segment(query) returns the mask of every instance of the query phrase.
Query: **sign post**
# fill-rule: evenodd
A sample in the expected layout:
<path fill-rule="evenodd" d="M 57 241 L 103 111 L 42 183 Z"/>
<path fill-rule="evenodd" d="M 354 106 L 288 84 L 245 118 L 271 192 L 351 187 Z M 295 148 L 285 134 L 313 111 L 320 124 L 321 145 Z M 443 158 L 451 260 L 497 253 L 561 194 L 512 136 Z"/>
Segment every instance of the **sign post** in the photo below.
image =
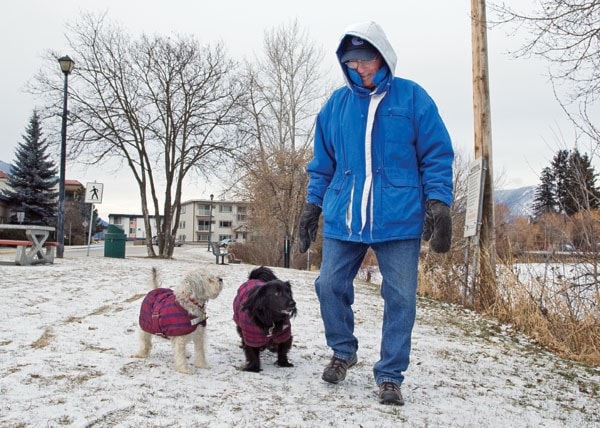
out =
<path fill-rule="evenodd" d="M 90 247 L 91 243 L 91 238 L 93 223 L 94 204 L 101 204 L 103 195 L 103 184 L 101 183 L 91 182 L 86 184 L 86 188 L 85 203 L 91 203 L 90 216 L 88 235 L 87 256 L 89 256 Z"/>
<path fill-rule="evenodd" d="M 485 183 L 485 178 L 486 164 L 484 159 L 480 157 L 474 161 L 469 166 L 469 172 L 467 182 L 467 202 L 465 218 L 464 233 L 463 237 L 468 239 L 465 248 L 465 281 L 463 291 L 462 302 L 465 306 L 467 298 L 467 293 L 470 292 L 470 302 L 472 306 L 474 305 L 475 285 L 475 279 L 477 272 L 477 264 L 483 205 L 483 191 Z M 472 284 L 469 288 L 469 251 L 471 239 L 475 239 L 473 244 L 474 250 L 472 280 Z"/>

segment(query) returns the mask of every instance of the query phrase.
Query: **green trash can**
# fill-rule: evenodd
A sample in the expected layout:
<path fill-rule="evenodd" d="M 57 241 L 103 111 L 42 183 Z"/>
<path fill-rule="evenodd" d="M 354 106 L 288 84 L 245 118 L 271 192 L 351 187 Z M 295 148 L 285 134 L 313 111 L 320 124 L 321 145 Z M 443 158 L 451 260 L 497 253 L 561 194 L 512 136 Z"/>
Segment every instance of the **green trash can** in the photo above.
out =
<path fill-rule="evenodd" d="M 126 236 L 121 225 L 109 224 L 107 231 L 104 236 L 104 257 L 125 258 L 125 250 Z"/>

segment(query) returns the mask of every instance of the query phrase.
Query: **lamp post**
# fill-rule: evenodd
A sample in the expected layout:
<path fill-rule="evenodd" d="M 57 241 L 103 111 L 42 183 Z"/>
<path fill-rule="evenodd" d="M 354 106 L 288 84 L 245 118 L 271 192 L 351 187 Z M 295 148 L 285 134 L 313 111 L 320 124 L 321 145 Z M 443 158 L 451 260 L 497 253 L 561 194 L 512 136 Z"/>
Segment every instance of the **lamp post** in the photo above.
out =
<path fill-rule="evenodd" d="M 212 213 L 213 201 L 214 195 L 210 193 L 210 199 L 209 216 L 209 220 L 208 239 L 208 246 L 207 251 L 211 251 L 212 249 L 211 233 L 212 217 Z"/>
<path fill-rule="evenodd" d="M 65 193 L 65 178 L 66 156 L 66 139 L 67 115 L 68 76 L 74 68 L 74 61 L 67 56 L 64 56 L 58 59 L 59 64 L 64 76 L 63 107 L 62 119 L 61 140 L 60 167 L 59 190 L 59 200 L 57 222 L 57 240 L 58 244 L 57 251 L 57 257 L 62 259 L 64 252 L 64 231 L 65 211 L 64 207 Z"/>

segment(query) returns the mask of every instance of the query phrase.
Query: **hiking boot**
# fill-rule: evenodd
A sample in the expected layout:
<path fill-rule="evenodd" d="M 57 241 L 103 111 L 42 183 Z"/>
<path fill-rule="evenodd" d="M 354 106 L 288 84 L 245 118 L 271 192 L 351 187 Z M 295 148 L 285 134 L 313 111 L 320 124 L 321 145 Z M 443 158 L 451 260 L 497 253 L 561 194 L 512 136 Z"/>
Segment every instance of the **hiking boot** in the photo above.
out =
<path fill-rule="evenodd" d="M 336 357 L 332 357 L 329 363 L 325 368 L 322 375 L 322 379 L 327 382 L 331 383 L 336 384 L 344 380 L 346 376 L 347 369 L 353 366 L 357 363 L 357 358 L 356 353 L 351 359 L 347 361 Z"/>
<path fill-rule="evenodd" d="M 379 400 L 381 404 L 404 405 L 404 401 L 401 393 L 400 386 L 395 384 L 391 382 L 383 382 L 379 387 Z"/>

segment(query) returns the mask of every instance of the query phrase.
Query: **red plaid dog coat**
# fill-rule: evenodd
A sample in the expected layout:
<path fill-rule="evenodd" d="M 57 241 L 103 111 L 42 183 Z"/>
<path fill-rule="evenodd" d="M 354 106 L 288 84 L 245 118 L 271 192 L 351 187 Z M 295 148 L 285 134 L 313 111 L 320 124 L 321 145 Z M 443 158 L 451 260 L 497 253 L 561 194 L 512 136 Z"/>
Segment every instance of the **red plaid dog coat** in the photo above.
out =
<path fill-rule="evenodd" d="M 206 316 L 198 317 L 189 314 L 176 300 L 173 290 L 166 288 L 157 288 L 147 294 L 142 303 L 139 319 L 140 327 L 146 332 L 166 337 L 180 336 L 194 332 L 198 325 L 206 326 Z"/>
<path fill-rule="evenodd" d="M 272 341 L 278 344 L 285 342 L 291 338 L 291 324 L 288 317 L 285 322 L 281 331 L 274 334 L 265 334 L 251 319 L 248 312 L 241 309 L 246 300 L 247 296 L 253 288 L 262 286 L 264 282 L 255 279 L 251 279 L 241 285 L 233 302 L 233 319 L 237 325 L 241 328 L 244 343 L 248 346 L 258 348 L 268 345 Z"/>

